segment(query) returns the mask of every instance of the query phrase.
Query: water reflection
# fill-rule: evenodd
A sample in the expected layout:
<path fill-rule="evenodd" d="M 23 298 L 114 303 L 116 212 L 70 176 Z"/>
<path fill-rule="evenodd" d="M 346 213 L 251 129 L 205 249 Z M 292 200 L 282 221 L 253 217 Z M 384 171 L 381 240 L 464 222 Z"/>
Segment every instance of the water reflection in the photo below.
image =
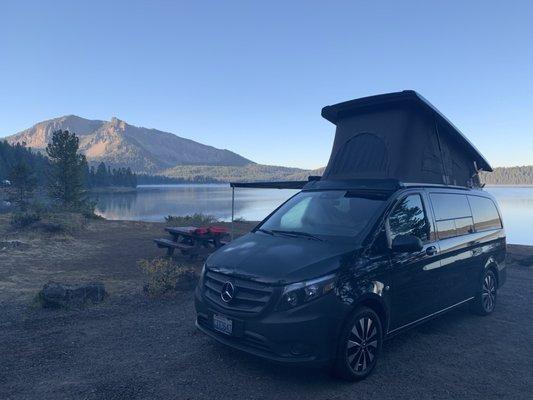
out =
<path fill-rule="evenodd" d="M 495 196 L 500 206 L 509 243 L 533 245 L 533 235 L 531 234 L 533 227 L 533 187 L 487 187 L 488 191 Z"/>
<path fill-rule="evenodd" d="M 136 193 L 99 194 L 97 212 L 108 219 L 155 221 L 162 221 L 166 215 L 183 215 L 197 213 L 204 213 L 213 215 L 224 220 L 229 220 L 231 216 L 231 191 L 228 185 L 148 185 L 139 187 Z M 509 243 L 528 244 L 533 246 L 533 237 L 530 233 L 533 222 L 533 187 L 489 187 L 486 189 L 496 197 L 501 208 L 506 228 Z M 262 189 L 236 189 L 236 217 L 240 217 L 250 220 L 261 220 L 280 204 L 298 191 L 292 190 Z"/>
<path fill-rule="evenodd" d="M 228 185 L 145 185 L 139 187 L 136 193 L 121 193 L 99 194 L 97 198 L 97 213 L 108 219 L 155 221 L 162 221 L 167 215 L 183 215 L 201 213 L 213 215 L 223 220 L 229 220 L 231 216 L 231 190 Z M 236 217 L 240 217 L 248 220 L 261 220 L 266 216 L 276 207 L 298 191 L 292 190 L 262 189 L 237 189 L 235 200 Z"/>

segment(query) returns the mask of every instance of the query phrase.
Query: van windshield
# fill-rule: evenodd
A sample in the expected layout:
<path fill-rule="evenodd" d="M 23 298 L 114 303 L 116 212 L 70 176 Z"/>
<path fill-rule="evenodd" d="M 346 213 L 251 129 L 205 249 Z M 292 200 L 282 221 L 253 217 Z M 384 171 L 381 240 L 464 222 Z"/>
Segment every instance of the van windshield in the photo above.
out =
<path fill-rule="evenodd" d="M 289 200 L 264 222 L 258 229 L 270 232 L 280 232 L 297 233 L 321 236 L 331 236 L 354 237 L 360 234 L 372 218 L 377 210 L 384 202 L 385 198 L 365 195 L 344 190 L 330 190 L 326 191 L 319 191 L 301 192 Z"/>

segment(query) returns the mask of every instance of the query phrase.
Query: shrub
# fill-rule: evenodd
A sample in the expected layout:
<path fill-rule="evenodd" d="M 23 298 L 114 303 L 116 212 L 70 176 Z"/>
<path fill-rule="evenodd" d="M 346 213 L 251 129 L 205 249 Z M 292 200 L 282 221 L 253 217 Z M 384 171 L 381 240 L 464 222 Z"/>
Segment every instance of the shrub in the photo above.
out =
<path fill-rule="evenodd" d="M 181 290 L 189 288 L 196 280 L 196 274 L 193 268 L 180 266 L 176 264 L 173 260 L 164 258 L 156 258 L 152 260 L 139 260 L 138 265 L 148 277 L 148 281 L 144 287 L 144 291 L 151 296 L 160 296 L 170 292 L 174 292 L 177 289 Z"/>
<path fill-rule="evenodd" d="M 12 215 L 10 222 L 12 226 L 19 228 L 23 228 L 28 226 L 40 220 L 41 218 L 39 214 L 35 212 L 17 212 Z"/>
<path fill-rule="evenodd" d="M 84 216 L 79 213 L 71 212 L 57 212 L 53 213 L 50 213 L 43 217 L 36 227 L 44 232 L 53 234 L 58 233 L 73 233 L 78 231 L 84 227 L 86 220 Z"/>
<path fill-rule="evenodd" d="M 80 212 L 85 218 L 90 219 L 105 219 L 95 213 L 96 205 L 97 203 L 93 201 L 89 201 L 87 200 L 82 203 L 78 206 L 76 211 Z"/>
<path fill-rule="evenodd" d="M 165 217 L 165 221 L 169 224 L 173 224 L 186 225 L 186 224 L 196 226 L 200 226 L 212 224 L 218 222 L 218 220 L 215 216 L 198 213 L 192 215 L 178 216 L 174 216 L 168 215 L 170 216 Z"/>

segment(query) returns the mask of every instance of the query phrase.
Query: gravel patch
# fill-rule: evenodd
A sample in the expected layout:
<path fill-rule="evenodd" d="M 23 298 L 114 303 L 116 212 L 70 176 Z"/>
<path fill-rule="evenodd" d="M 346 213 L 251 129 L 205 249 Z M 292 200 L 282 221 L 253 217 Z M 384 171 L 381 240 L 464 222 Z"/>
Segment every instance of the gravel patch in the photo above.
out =
<path fill-rule="evenodd" d="M 103 304 L 81 310 L 54 311 L 37 309 L 20 302 L 2 304 L 0 310 L 0 399 L 211 399 L 215 398 L 252 399 L 479 399 L 530 399 L 533 392 L 532 300 L 533 272 L 532 268 L 512 267 L 509 271 L 507 283 L 500 292 L 496 311 L 489 318 L 470 315 L 465 306 L 400 335 L 386 342 L 376 370 L 367 380 L 353 384 L 335 380 L 324 370 L 274 364 L 223 346 L 195 330 L 192 291 L 161 300 L 148 299 L 139 294 L 115 296 Z"/>

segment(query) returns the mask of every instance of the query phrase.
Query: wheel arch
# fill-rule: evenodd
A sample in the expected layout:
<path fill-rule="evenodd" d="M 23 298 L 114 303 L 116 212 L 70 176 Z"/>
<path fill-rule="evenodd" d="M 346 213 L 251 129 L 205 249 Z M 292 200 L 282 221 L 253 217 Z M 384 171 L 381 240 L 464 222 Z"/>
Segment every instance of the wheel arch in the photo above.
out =
<path fill-rule="evenodd" d="M 500 283 L 499 268 L 499 266 L 496 260 L 491 256 L 492 257 L 489 257 L 485 263 L 483 270 L 484 275 L 487 270 L 491 270 L 494 274 L 496 279 L 496 287 L 498 288 Z"/>
<path fill-rule="evenodd" d="M 360 306 L 368 307 L 376 313 L 380 319 L 382 327 L 382 332 L 383 336 L 387 335 L 389 323 L 389 313 L 387 308 L 383 300 L 380 296 L 376 295 L 371 295 L 369 294 L 358 301 L 355 305 L 352 313 Z"/>

